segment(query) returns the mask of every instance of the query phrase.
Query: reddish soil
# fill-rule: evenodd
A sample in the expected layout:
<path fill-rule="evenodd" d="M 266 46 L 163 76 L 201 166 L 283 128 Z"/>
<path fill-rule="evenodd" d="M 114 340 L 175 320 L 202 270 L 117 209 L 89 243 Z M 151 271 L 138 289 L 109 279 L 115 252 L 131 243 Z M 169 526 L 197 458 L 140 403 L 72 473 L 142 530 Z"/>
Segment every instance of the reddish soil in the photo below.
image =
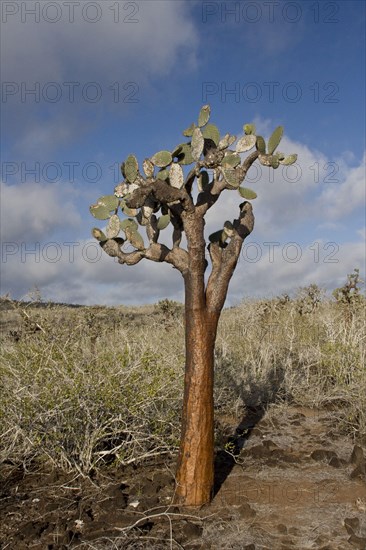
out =
<path fill-rule="evenodd" d="M 296 408 L 272 408 L 264 416 L 253 410 L 240 424 L 231 440 L 236 460 L 226 453 L 219 451 L 216 462 L 216 494 L 211 504 L 199 510 L 179 509 L 170 505 L 174 489 L 174 462 L 159 462 L 123 469 L 111 469 L 100 472 L 90 479 L 72 477 L 56 471 L 24 471 L 9 464 L 2 466 L 0 548 L 4 550 L 43 549 L 47 550 L 66 549 L 75 547 L 97 549 L 181 548 L 188 549 L 305 550 L 366 550 L 366 509 L 365 448 L 338 433 L 330 412 Z M 229 431 L 235 432 L 236 419 L 224 418 L 220 423 Z"/>

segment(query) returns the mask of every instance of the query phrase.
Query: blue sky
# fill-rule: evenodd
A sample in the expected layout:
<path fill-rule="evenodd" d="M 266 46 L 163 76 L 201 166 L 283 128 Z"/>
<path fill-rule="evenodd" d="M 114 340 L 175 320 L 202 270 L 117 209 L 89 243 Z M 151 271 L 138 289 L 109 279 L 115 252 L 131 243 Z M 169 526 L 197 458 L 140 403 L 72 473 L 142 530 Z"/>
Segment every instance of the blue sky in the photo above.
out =
<path fill-rule="evenodd" d="M 98 225 L 89 213 L 89 206 L 100 196 L 111 193 L 120 179 L 117 166 L 132 152 L 141 160 L 164 148 L 170 150 L 185 139 L 181 132 L 197 118 L 201 105 L 209 103 L 212 109 L 211 120 L 223 133 L 242 134 L 244 123 L 255 122 L 258 132 L 268 137 L 278 124 L 286 128 L 280 150 L 298 154 L 297 166 L 271 172 L 260 165 L 249 173 L 247 184 L 259 194 L 253 205 L 257 224 L 244 249 L 230 288 L 227 304 L 231 305 L 248 296 L 271 296 L 315 282 L 328 290 L 340 285 L 355 266 L 365 272 L 365 3 L 357 1 L 317 2 L 310 1 L 272 2 L 160 1 L 34 2 L 3 1 L 1 5 L 2 127 L 1 188 L 2 270 L 1 291 L 20 299 L 36 284 L 45 299 L 86 304 L 135 304 L 153 302 L 163 298 L 183 300 L 183 286 L 180 274 L 166 265 L 143 261 L 135 267 L 120 266 L 107 256 L 98 257 L 98 247 L 90 236 L 91 227 Z M 235 217 L 240 198 L 235 192 L 226 191 L 207 217 L 207 234 L 222 227 L 223 221 Z M 169 243 L 169 230 L 162 232 L 162 239 Z"/>

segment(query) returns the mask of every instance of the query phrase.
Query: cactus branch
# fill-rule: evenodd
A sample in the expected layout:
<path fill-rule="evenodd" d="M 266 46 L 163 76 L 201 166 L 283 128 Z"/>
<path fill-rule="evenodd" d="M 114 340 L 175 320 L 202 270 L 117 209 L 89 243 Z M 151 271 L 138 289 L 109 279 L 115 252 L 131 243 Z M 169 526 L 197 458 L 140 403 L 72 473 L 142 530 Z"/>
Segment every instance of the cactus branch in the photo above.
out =
<path fill-rule="evenodd" d="M 120 247 L 117 241 L 113 239 L 109 239 L 100 243 L 101 248 L 110 256 L 118 258 L 119 264 L 135 265 L 145 258 L 157 262 L 167 262 L 177 269 L 183 274 L 188 270 L 188 255 L 186 251 L 179 248 L 170 249 L 166 246 L 158 243 L 151 243 L 147 249 L 143 250 L 138 250 L 130 252 L 123 252 Z"/>
<path fill-rule="evenodd" d="M 240 254 L 244 239 L 252 232 L 254 225 L 254 217 L 251 203 L 247 202 L 243 202 L 240 206 L 240 216 L 233 222 L 234 233 L 227 247 L 218 252 L 216 243 L 211 243 L 209 249 L 212 265 L 212 270 L 207 284 L 206 293 L 207 306 L 209 310 L 217 311 L 221 311 L 225 301 L 229 283 L 235 269 Z"/>

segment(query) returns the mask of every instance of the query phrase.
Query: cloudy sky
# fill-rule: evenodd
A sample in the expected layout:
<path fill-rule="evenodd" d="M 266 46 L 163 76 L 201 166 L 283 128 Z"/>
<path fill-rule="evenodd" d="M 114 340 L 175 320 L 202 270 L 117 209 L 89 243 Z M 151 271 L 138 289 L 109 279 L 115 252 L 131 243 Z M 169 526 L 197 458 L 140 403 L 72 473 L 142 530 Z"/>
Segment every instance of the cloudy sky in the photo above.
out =
<path fill-rule="evenodd" d="M 45 300 L 85 304 L 131 304 L 152 303 L 164 298 L 183 300 L 183 287 L 180 273 L 167 265 L 144 261 L 133 267 L 121 266 L 103 254 L 91 236 L 92 227 L 104 224 L 93 219 L 88 208 L 100 196 L 111 193 L 120 180 L 119 165 L 132 152 L 141 160 L 163 149 L 171 150 L 185 139 L 181 132 L 197 118 L 202 104 L 211 104 L 211 121 L 219 127 L 221 133 L 242 134 L 243 124 L 254 122 L 258 132 L 267 138 L 278 124 L 286 128 L 280 151 L 298 154 L 298 162 L 292 167 L 271 171 L 256 163 L 248 174 L 247 185 L 259 194 L 253 203 L 256 221 L 255 229 L 246 242 L 228 294 L 227 305 L 233 305 L 245 297 L 272 296 L 314 283 L 330 290 L 344 283 L 347 275 L 357 266 L 365 276 L 365 60 L 364 56 L 365 4 L 359 1 L 313 2 L 262 1 L 246 2 L 142 0 L 64 1 L 2 1 L 1 6 L 2 125 L 1 194 L 2 265 L 1 292 L 21 299 L 36 285 Z M 235 217 L 240 199 L 238 193 L 226 191 L 207 217 L 207 234 L 221 228 L 224 221 Z M 169 243 L 169 229 L 161 235 Z"/>

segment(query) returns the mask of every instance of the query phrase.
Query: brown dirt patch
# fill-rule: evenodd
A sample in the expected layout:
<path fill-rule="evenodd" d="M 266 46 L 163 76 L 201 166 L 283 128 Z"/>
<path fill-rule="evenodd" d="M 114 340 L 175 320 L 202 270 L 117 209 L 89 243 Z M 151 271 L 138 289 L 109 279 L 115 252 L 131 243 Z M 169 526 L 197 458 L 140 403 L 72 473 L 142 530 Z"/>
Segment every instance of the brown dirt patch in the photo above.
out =
<path fill-rule="evenodd" d="M 174 490 L 174 461 L 161 461 L 123 469 L 116 468 L 98 472 L 90 479 L 68 476 L 58 471 L 40 471 L 39 467 L 27 472 L 10 464 L 3 464 L 0 509 L 1 518 L 0 541 L 2 550 L 44 549 L 55 550 L 77 547 L 94 549 L 153 548 L 279 550 L 293 549 L 342 550 L 366 549 L 366 511 L 365 448 L 338 434 L 329 411 L 274 406 L 245 434 L 245 421 L 240 424 L 241 449 L 234 464 L 227 461 L 218 462 L 226 472 L 220 480 L 221 485 L 211 504 L 199 510 L 184 510 L 169 506 Z"/>

